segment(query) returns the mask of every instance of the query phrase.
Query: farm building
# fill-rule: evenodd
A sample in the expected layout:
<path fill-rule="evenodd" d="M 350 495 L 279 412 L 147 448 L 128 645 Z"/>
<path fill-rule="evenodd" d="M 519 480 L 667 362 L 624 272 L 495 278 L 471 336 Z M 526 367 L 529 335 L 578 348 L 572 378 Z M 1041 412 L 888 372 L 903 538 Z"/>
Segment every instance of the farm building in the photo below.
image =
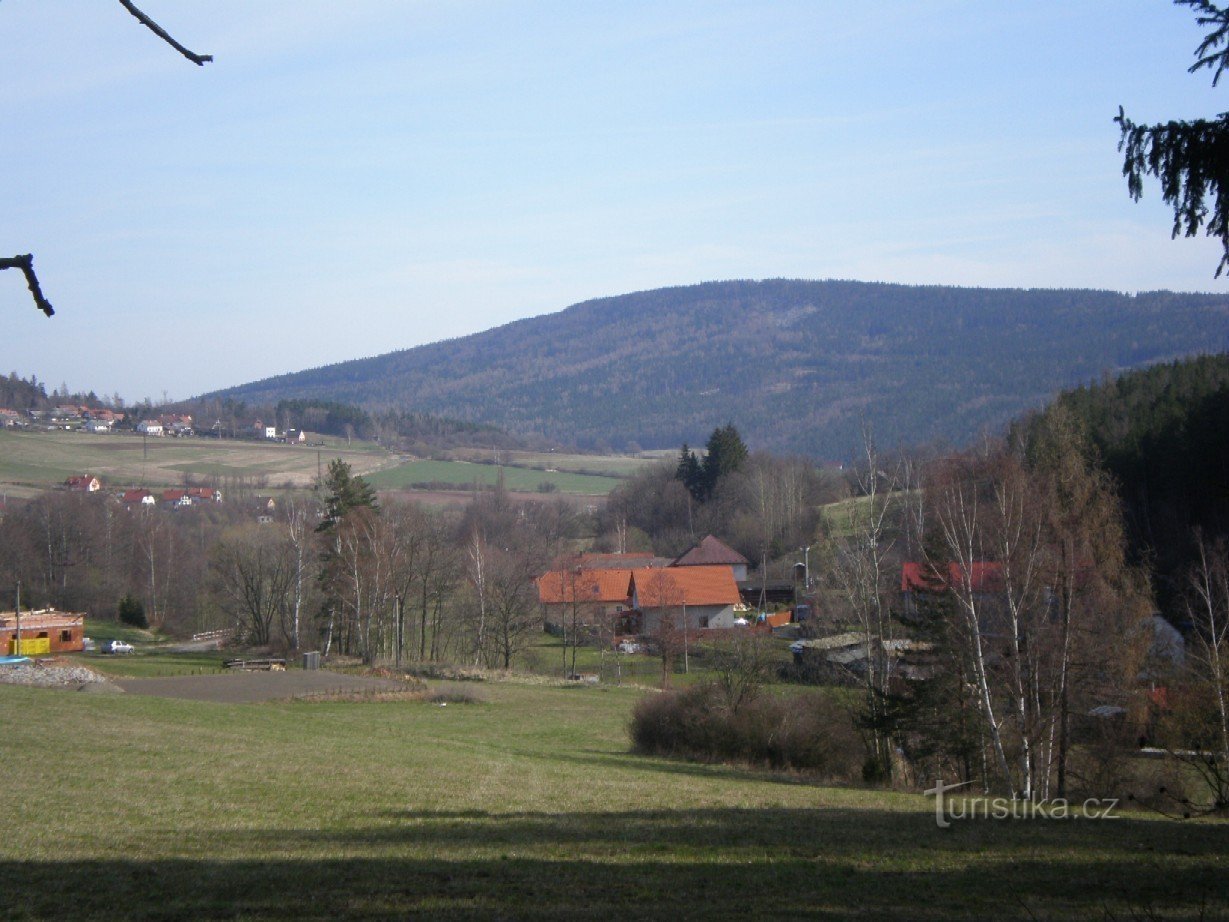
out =
<path fill-rule="evenodd" d="M 738 617 L 735 608 L 741 601 L 731 566 L 697 566 L 632 571 L 630 590 L 632 606 L 643 614 L 642 631 L 647 634 L 657 634 L 665 617 L 682 627 L 684 618 L 688 629 L 733 628 Z"/>
<path fill-rule="evenodd" d="M 630 607 L 629 589 L 632 570 L 627 568 L 607 569 L 586 569 L 579 567 L 573 569 L 563 569 L 546 572 L 536 581 L 545 624 L 561 627 L 571 618 L 588 626 L 598 625 L 622 618 Z M 620 625 L 615 628 L 620 633 L 634 632 L 626 625 Z"/>
<path fill-rule="evenodd" d="M 18 619 L 15 611 L 0 612 L 0 655 L 37 655 L 66 652 L 81 652 L 84 647 L 84 614 L 61 612 L 51 609 L 23 612 L 20 618 L 20 649 L 18 649 Z"/>
<path fill-rule="evenodd" d="M 712 535 L 708 535 L 700 542 L 673 562 L 672 567 L 713 566 L 729 566 L 732 570 L 736 582 L 746 581 L 749 562 L 746 558 Z"/>

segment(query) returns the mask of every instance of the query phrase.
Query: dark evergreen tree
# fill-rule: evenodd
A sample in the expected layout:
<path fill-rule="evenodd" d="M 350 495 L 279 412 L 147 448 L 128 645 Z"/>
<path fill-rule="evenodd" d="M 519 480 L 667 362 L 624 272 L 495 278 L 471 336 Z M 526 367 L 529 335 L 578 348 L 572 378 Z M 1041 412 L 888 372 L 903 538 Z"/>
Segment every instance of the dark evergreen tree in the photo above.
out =
<path fill-rule="evenodd" d="M 722 478 L 741 470 L 747 461 L 748 450 L 739 433 L 732 423 L 728 423 L 723 427 L 715 429 L 708 440 L 706 456 L 703 465 L 703 478 L 706 498 L 712 495 Z"/>
<path fill-rule="evenodd" d="M 681 481 L 695 500 L 701 502 L 706 498 L 706 480 L 703 468 L 695 453 L 684 443 L 681 450 L 679 461 L 674 478 Z"/>
<path fill-rule="evenodd" d="M 330 463 L 322 485 L 326 492 L 324 517 L 317 529 L 320 533 L 332 529 L 352 510 L 364 506 L 378 511 L 378 505 L 374 488 L 361 476 L 353 475 L 350 465 L 341 459 L 334 459 Z"/>
<path fill-rule="evenodd" d="M 118 616 L 121 622 L 135 627 L 144 629 L 149 627 L 143 603 L 138 599 L 127 593 L 120 601 L 118 605 Z"/>

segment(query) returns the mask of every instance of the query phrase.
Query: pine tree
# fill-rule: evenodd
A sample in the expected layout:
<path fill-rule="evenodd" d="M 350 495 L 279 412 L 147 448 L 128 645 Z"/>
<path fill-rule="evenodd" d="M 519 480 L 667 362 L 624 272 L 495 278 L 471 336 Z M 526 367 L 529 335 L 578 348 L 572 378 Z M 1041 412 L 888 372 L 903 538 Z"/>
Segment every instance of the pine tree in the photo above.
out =
<path fill-rule="evenodd" d="M 696 501 L 701 502 L 705 499 L 706 483 L 704 471 L 695 453 L 684 443 L 681 450 L 679 460 L 674 479 L 681 481 Z"/>
<path fill-rule="evenodd" d="M 336 526 L 347 513 L 356 508 L 365 507 L 378 511 L 378 506 L 374 489 L 362 476 L 353 475 L 350 465 L 341 459 L 334 459 L 330 464 L 322 485 L 327 491 L 325 499 L 325 516 L 317 528 L 318 532 L 328 531 Z"/>
<path fill-rule="evenodd" d="M 741 469 L 745 464 L 749 453 L 739 433 L 732 423 L 725 425 L 714 430 L 707 443 L 707 451 L 703 466 L 703 478 L 705 499 L 713 494 L 722 478 Z"/>

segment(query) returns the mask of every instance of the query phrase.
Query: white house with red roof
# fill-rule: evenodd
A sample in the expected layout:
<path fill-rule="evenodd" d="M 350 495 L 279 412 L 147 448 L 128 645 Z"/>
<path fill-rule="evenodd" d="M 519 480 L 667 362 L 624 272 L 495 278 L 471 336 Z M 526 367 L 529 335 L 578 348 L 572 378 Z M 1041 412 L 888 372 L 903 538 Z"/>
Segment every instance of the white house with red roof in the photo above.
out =
<path fill-rule="evenodd" d="M 736 606 L 742 601 L 730 565 L 690 565 L 685 567 L 649 568 L 632 571 L 629 589 L 632 607 L 642 613 L 642 633 L 657 634 L 666 619 L 679 630 L 685 624 L 688 629 L 733 628 L 738 617 Z"/>

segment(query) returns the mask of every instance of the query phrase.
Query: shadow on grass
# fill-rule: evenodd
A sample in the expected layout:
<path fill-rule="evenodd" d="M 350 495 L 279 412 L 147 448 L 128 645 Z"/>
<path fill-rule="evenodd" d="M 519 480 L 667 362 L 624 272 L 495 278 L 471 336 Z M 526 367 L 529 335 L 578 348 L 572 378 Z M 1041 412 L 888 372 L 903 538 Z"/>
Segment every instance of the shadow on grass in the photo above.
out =
<path fill-rule="evenodd" d="M 867 809 L 721 809 L 497 814 L 476 811 L 410 811 L 372 816 L 368 825 L 348 830 L 244 830 L 210 835 L 215 858 L 0 863 L 0 918 L 399 918 L 411 914 L 457 918 L 525 917 L 648 918 L 797 917 L 1111 919 L 1221 917 L 1229 907 L 1229 825 L 1140 821 L 964 821 L 940 831 L 930 815 Z"/>
<path fill-rule="evenodd" d="M 793 776 L 783 772 L 735 766 L 718 762 L 708 763 L 654 756 L 647 757 L 631 751 L 621 752 L 612 752 L 608 750 L 571 750 L 550 753 L 548 757 L 550 762 L 566 762 L 600 768 L 614 767 L 662 773 L 672 775 L 686 775 L 701 778 L 734 778 L 742 780 L 784 785 L 821 784 L 819 780 L 802 776 Z M 537 751 L 525 751 L 524 755 L 542 755 Z"/>

